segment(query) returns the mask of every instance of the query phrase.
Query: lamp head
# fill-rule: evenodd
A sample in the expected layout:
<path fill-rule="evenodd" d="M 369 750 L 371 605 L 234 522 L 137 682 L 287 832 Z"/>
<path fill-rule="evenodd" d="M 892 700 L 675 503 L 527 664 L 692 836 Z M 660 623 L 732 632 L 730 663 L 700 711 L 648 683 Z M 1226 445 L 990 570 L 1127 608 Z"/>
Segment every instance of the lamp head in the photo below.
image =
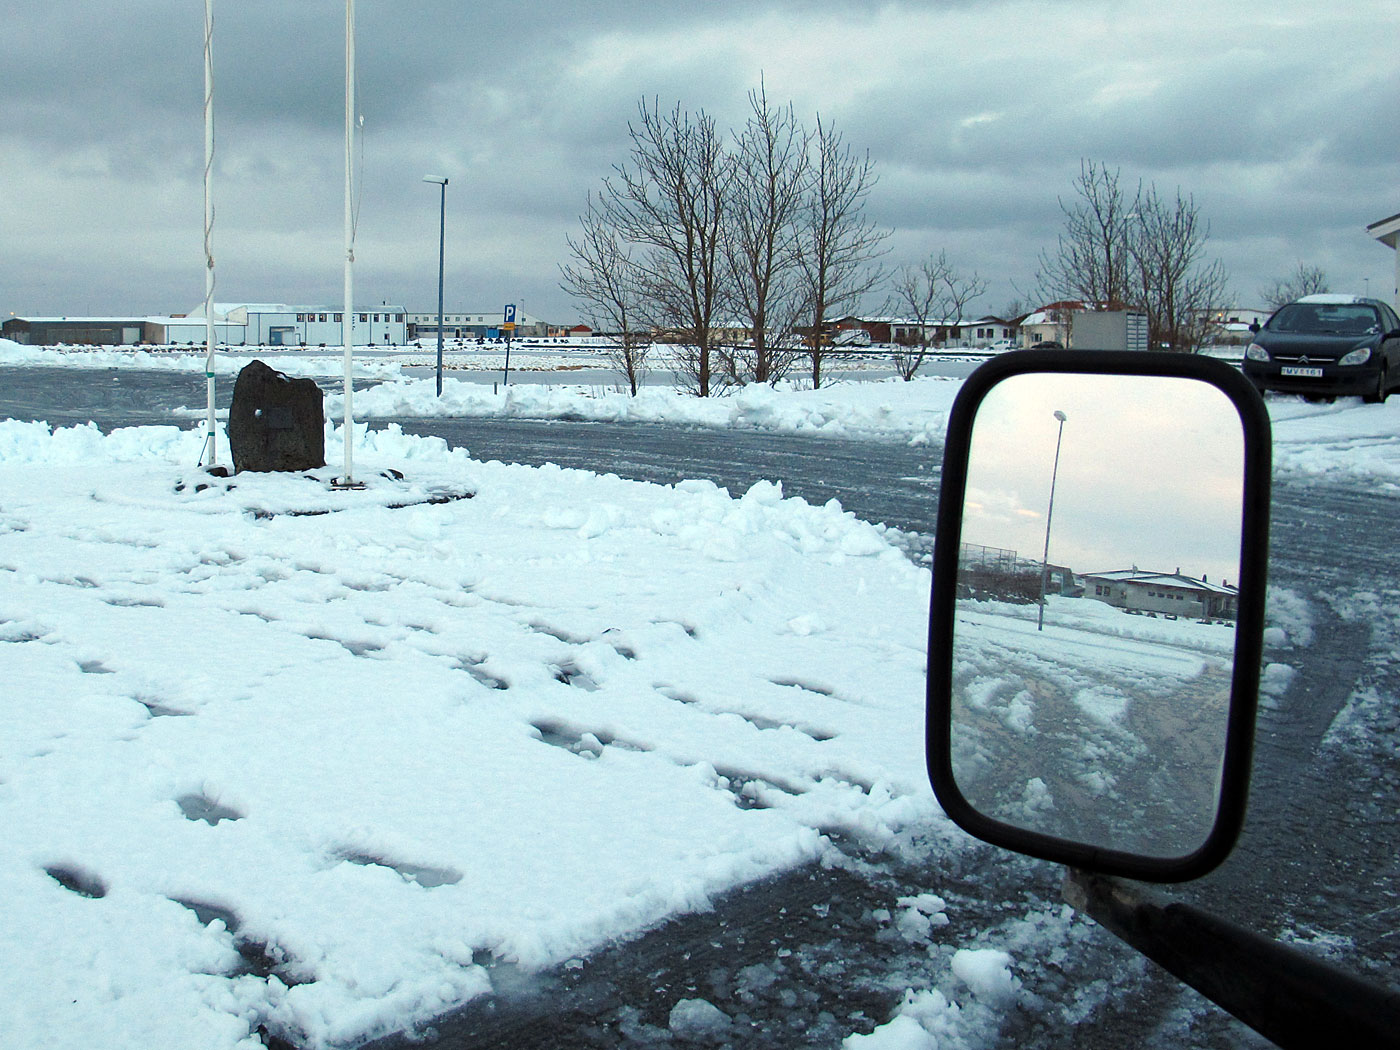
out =
<path fill-rule="evenodd" d="M 449 178 L 430 175 L 425 175 L 422 181 L 440 185 L 444 187 L 448 184 Z"/>

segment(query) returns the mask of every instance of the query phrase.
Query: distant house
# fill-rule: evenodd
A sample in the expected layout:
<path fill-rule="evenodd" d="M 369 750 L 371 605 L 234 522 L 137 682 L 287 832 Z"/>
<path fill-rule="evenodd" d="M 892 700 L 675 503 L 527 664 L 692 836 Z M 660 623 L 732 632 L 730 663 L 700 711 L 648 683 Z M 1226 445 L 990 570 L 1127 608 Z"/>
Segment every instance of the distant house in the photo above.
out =
<path fill-rule="evenodd" d="M 865 332 L 871 343 L 885 345 L 939 345 L 958 339 L 958 324 L 950 321 L 928 321 L 922 323 L 914 319 L 886 316 L 869 317 L 854 315 L 848 315 L 832 322 L 833 337 L 843 332 Z"/>
<path fill-rule="evenodd" d="M 1101 601 L 1130 612 L 1169 615 L 1198 619 L 1235 619 L 1237 614 L 1238 589 L 1226 583 L 1215 584 L 1184 575 L 1178 570 L 1170 574 L 1134 569 L 1082 574 L 1079 580 L 1084 588 L 1084 597 Z"/>
<path fill-rule="evenodd" d="M 1081 301 L 1064 300 L 1051 303 L 1027 315 L 1022 321 L 1018 328 L 1021 345 L 1028 348 L 1040 342 L 1058 342 L 1064 346 L 1069 346 L 1073 314 L 1090 309 L 1089 305 Z"/>
<path fill-rule="evenodd" d="M 965 322 L 957 326 L 958 338 L 962 344 L 974 347 L 986 347 L 995 343 L 1015 341 L 1017 334 L 1017 326 L 1007 320 L 989 315 L 974 320 Z"/>

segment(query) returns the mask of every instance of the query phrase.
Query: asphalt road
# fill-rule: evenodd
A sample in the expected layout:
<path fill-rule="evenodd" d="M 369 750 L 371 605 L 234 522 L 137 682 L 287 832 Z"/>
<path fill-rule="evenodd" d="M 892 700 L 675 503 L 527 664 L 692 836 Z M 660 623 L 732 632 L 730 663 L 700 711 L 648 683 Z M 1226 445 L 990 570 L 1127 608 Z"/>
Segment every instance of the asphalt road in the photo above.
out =
<path fill-rule="evenodd" d="M 1027 1008 L 1007 1011 L 995 1047 L 1253 1047 L 1263 1040 L 1096 927 L 1065 934 L 1057 868 L 978 846 L 947 855 L 913 840 L 880 854 L 847 841 L 847 864 L 805 870 L 733 893 L 706 915 L 685 918 L 554 973 L 527 976 L 488 958 L 499 994 L 408 1038 L 390 1039 L 376 1047 L 640 1047 L 669 1042 L 668 1013 L 679 998 L 704 998 L 729 1014 L 732 1024 L 714 1047 L 838 1047 L 843 1036 L 886 1021 L 905 988 L 946 972 L 950 953 L 979 939 L 1012 950 L 1029 929 L 1042 931 L 1028 945 L 1054 944 L 1053 957 L 1020 959 Z M 1270 582 L 1285 599 L 1305 604 L 1314 623 L 1311 645 L 1265 654 L 1297 672 L 1289 690 L 1261 711 L 1250 814 L 1240 846 L 1223 867 L 1199 883 L 1169 891 L 1253 928 L 1320 952 L 1386 985 L 1400 986 L 1400 711 L 1400 582 L 1396 499 L 1316 480 L 1298 484 L 1281 478 L 1274 489 Z M 403 421 L 407 431 L 437 434 L 482 458 L 577 467 L 662 483 L 703 476 L 738 493 L 759 479 L 782 480 L 786 494 L 821 503 L 833 497 L 859 516 L 901 529 L 912 554 L 927 546 L 936 504 L 938 448 L 657 426 L 484 421 Z M 0 415 L 66 424 L 94 419 L 103 427 L 172 421 L 166 405 L 202 405 L 202 380 L 189 375 L 0 369 Z M 877 919 L 899 899 L 922 893 L 942 896 L 953 923 L 914 945 Z"/>
<path fill-rule="evenodd" d="M 1274 487 L 1270 584 L 1307 604 L 1315 635 L 1309 646 L 1265 653 L 1297 672 L 1287 692 L 1260 712 L 1250 813 L 1240 845 L 1223 868 L 1195 884 L 1169 891 L 1245 926 L 1322 954 L 1382 984 L 1400 988 L 1400 761 L 1400 712 L 1400 575 L 1396 571 L 1396 499 L 1335 485 L 1277 480 Z M 935 870 L 912 854 L 872 856 L 849 843 L 850 868 L 809 870 L 737 893 L 703 920 L 685 919 L 550 978 L 559 983 L 471 1005 L 426 1043 L 390 1040 L 376 1047 L 623 1047 L 655 1045 L 666 1026 L 666 1012 L 679 997 L 703 997 L 742 1021 L 720 1045 L 742 1048 L 839 1046 L 840 1037 L 886 1017 L 903 988 L 936 965 L 937 950 L 892 944 L 868 917 L 897 898 L 937 892 L 961 919 L 948 936 L 963 946 L 973 930 L 988 931 L 988 944 L 1016 936 L 1026 915 L 1058 909 L 1060 869 L 986 849 Z M 836 499 L 862 517 L 917 534 L 912 547 L 928 546 L 936 504 L 939 449 L 745 433 L 579 424 L 404 423 L 407 429 L 439 435 L 483 458 L 581 467 L 659 483 L 704 476 L 739 492 L 759 478 L 782 479 L 786 493 L 813 500 Z M 1025 982 L 1045 1008 L 1008 1015 L 997 1047 L 1261 1047 L 1266 1041 L 1099 929 Z M 777 945 L 792 953 L 777 983 L 787 998 L 764 1003 L 742 985 L 746 967 L 772 965 Z M 1377 710 L 1328 735 L 1337 716 L 1357 694 L 1377 696 Z M 846 917 L 842 923 L 806 921 L 818 899 Z"/>

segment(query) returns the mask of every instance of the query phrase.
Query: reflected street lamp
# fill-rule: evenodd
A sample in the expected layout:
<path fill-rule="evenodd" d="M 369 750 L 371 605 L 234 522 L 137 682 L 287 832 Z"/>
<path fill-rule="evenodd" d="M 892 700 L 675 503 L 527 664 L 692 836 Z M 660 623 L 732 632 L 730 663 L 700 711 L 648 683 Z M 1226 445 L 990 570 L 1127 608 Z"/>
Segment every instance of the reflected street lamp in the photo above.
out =
<path fill-rule="evenodd" d="M 1043 555 L 1037 630 L 1043 630 L 1043 626 L 1049 567 L 1048 558 L 1055 488 L 1064 423 L 1067 421 L 1067 416 L 1061 410 L 1055 410 L 1054 417 L 1059 423 L 1047 514 L 1044 551 Z"/>
<path fill-rule="evenodd" d="M 438 301 L 437 336 L 436 393 L 440 397 L 442 392 L 443 374 L 443 296 L 444 274 L 445 220 L 445 190 L 449 180 L 445 177 L 425 175 L 422 181 L 439 185 L 441 189 L 440 210 L 439 274 Z"/>

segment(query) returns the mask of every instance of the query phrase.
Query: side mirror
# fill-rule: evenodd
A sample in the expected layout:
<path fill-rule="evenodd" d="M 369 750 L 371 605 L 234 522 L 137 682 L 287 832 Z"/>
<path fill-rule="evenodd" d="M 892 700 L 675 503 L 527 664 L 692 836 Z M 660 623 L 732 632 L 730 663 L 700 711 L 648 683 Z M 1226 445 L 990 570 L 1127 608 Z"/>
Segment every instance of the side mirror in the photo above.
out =
<path fill-rule="evenodd" d="M 1261 329 L 1260 323 L 1256 320 L 1250 322 L 1248 327 L 1251 333 L 1257 334 Z"/>
<path fill-rule="evenodd" d="M 1262 640 L 1270 476 L 1270 427 L 1261 397 L 1238 371 L 1215 359 L 1176 354 L 1051 351 L 994 358 L 968 377 L 950 413 L 936 537 L 929 642 L 927 750 L 930 779 L 942 807 L 964 830 L 992 844 L 1089 871 L 1163 883 L 1197 878 L 1223 861 L 1239 835 L 1246 803 Z"/>

